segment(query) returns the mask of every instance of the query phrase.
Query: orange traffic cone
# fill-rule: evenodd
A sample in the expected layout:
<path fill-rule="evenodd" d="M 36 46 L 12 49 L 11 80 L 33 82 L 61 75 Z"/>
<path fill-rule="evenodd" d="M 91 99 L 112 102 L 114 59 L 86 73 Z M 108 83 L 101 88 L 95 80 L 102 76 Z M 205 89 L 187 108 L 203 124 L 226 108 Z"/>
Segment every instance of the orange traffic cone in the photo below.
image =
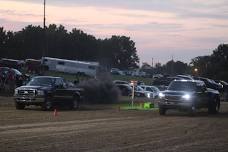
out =
<path fill-rule="evenodd" d="M 54 114 L 53 112 L 54 117 L 58 116 L 58 114 L 57 109 L 54 109 Z"/>

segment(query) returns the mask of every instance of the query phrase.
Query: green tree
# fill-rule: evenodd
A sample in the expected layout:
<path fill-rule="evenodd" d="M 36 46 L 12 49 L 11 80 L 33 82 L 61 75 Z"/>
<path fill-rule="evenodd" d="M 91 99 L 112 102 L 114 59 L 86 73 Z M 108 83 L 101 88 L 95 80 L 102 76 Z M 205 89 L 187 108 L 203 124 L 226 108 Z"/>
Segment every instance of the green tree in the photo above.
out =
<path fill-rule="evenodd" d="M 163 71 L 167 74 L 171 75 L 175 76 L 173 75 L 183 74 L 187 74 L 188 72 L 188 64 L 184 63 L 180 61 L 176 61 L 176 62 L 172 60 L 170 61 L 168 61 L 164 66 L 164 70 L 166 71 Z"/>
<path fill-rule="evenodd" d="M 121 69 L 137 68 L 138 66 L 139 60 L 136 49 L 135 44 L 130 38 L 131 37 L 121 36 L 112 36 L 111 39 L 105 39 L 104 42 L 103 47 L 101 52 L 104 56 L 101 57 L 110 59 L 107 62 L 113 67 L 115 67 Z"/>
<path fill-rule="evenodd" d="M 110 68 L 113 67 L 117 67 L 123 69 L 134 68 L 138 66 L 139 60 L 136 49 L 135 44 L 129 37 L 123 36 L 112 36 L 111 38 L 101 39 L 97 39 L 93 36 L 85 33 L 81 30 L 75 28 L 68 32 L 62 24 L 58 26 L 54 24 L 50 24 L 45 30 L 42 27 L 38 26 L 29 25 L 17 32 L 6 32 L 3 28 L 0 28 L 0 47 L 1 57 L 5 57 L 9 58 L 20 59 L 32 58 L 39 59 L 44 55 L 46 56 L 53 57 L 68 59 L 88 61 L 99 61 L 103 65 Z"/>
<path fill-rule="evenodd" d="M 6 32 L 3 27 L 0 27 L 0 52 L 1 56 L 5 55 L 6 46 L 7 38 Z"/>
<path fill-rule="evenodd" d="M 200 76 L 208 77 L 214 79 L 219 79 L 228 80 L 228 45 L 226 44 L 220 44 L 213 52 L 211 55 L 207 56 L 200 56 L 193 59 L 192 60 L 191 65 L 192 63 L 192 67 L 197 68 Z"/>

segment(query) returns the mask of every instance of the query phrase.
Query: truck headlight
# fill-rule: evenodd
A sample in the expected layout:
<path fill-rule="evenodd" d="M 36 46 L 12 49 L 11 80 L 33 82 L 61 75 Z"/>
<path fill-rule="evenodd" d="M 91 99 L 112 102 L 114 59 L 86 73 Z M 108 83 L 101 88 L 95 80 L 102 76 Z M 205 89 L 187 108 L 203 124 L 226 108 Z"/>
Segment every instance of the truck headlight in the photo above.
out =
<path fill-rule="evenodd" d="M 151 98 L 151 93 L 146 93 L 146 97 L 148 98 Z"/>
<path fill-rule="evenodd" d="M 44 96 L 44 91 L 40 90 L 37 90 L 37 95 L 40 96 Z"/>
<path fill-rule="evenodd" d="M 164 94 L 160 92 L 159 94 L 159 98 L 164 98 L 166 96 Z"/>
<path fill-rule="evenodd" d="M 181 97 L 186 100 L 190 100 L 191 96 L 188 94 L 184 95 Z"/>
<path fill-rule="evenodd" d="M 14 95 L 18 95 L 18 89 L 15 89 L 14 91 Z"/>

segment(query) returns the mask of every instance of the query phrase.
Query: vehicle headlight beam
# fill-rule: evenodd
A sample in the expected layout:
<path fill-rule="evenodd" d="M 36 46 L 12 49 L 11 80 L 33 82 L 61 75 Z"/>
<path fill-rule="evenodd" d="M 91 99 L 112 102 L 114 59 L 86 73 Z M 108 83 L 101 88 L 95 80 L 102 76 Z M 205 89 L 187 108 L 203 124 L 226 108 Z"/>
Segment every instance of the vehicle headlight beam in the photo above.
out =
<path fill-rule="evenodd" d="M 160 98 L 164 98 L 166 96 L 164 94 L 160 92 L 159 95 Z"/>
<path fill-rule="evenodd" d="M 191 98 L 192 97 L 188 94 L 186 94 L 181 97 L 186 100 L 190 100 Z"/>

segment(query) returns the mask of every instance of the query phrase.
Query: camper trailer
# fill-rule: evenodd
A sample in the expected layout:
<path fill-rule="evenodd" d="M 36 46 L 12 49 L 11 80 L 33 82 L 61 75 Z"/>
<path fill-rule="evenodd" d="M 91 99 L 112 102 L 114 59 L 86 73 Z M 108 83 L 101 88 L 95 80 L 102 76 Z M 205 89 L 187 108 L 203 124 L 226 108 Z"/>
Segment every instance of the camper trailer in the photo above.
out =
<path fill-rule="evenodd" d="M 22 60 L 17 60 L 5 58 L 2 58 L 0 61 L 0 67 L 7 67 L 17 69 L 19 69 L 19 71 L 22 67 L 24 63 Z"/>
<path fill-rule="evenodd" d="M 48 57 L 42 57 L 42 61 L 41 59 L 43 65 L 47 66 L 50 71 L 55 71 L 68 73 L 75 74 L 82 74 L 94 77 L 96 76 L 98 67 L 99 67 L 99 63 L 97 62 L 87 62 L 72 60 L 61 59 Z"/>

